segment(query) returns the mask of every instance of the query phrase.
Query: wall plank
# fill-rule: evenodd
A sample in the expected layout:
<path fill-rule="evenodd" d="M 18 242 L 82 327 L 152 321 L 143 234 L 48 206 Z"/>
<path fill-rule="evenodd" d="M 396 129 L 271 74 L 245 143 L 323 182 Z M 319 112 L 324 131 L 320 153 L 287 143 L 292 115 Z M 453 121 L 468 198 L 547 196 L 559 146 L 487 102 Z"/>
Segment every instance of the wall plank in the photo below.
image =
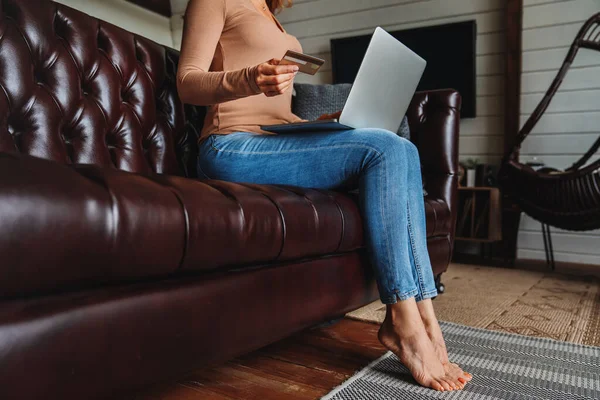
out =
<path fill-rule="evenodd" d="M 569 50 L 569 47 L 558 47 L 549 49 L 537 50 L 529 50 L 523 52 L 523 72 L 557 71 L 562 64 Z M 587 49 L 580 49 L 572 65 L 573 68 L 600 66 L 600 53 Z"/>
<path fill-rule="evenodd" d="M 572 0 L 547 3 L 536 5 L 524 5 L 523 22 L 523 27 L 524 31 L 535 28 L 571 23 L 576 23 L 580 26 L 590 17 L 599 11 L 600 7 L 598 0 Z"/>
<path fill-rule="evenodd" d="M 541 224 L 537 221 L 530 217 L 525 215 L 522 219 L 521 217 L 520 228 L 524 231 L 537 232 L 541 233 Z M 551 231 L 553 234 L 558 233 L 567 234 L 571 234 L 577 236 L 581 235 L 581 233 L 559 229 L 557 228 L 551 228 Z M 600 239 L 600 230 L 591 231 L 587 232 L 584 236 L 593 236 Z"/>
<path fill-rule="evenodd" d="M 596 235 L 591 235 L 559 232 L 551 228 L 553 247 L 555 253 L 559 253 L 564 252 L 600 256 L 600 248 L 597 244 L 600 238 Z M 543 237 L 540 224 L 540 229 L 535 231 L 520 231 L 519 242 L 522 249 L 544 250 Z"/>
<path fill-rule="evenodd" d="M 577 90 L 561 91 L 557 92 L 545 113 L 575 112 L 592 111 L 600 111 L 600 89 L 593 90 Z M 543 92 L 535 94 L 522 94 L 521 99 L 522 103 L 521 108 L 521 112 L 527 115 L 532 113 L 544 96 Z M 597 87 L 600 88 L 600 77 L 599 75 Z"/>
<path fill-rule="evenodd" d="M 523 3 L 524 7 L 540 4 L 552 3 L 564 1 L 566 0 L 524 0 Z"/>
<path fill-rule="evenodd" d="M 544 134 L 530 135 L 523 144 L 522 147 L 524 153 L 532 155 L 534 154 L 542 156 L 549 155 L 581 155 L 585 152 L 582 149 L 588 150 L 600 134 L 600 127 L 596 126 L 596 131 L 591 133 L 549 134 Z"/>
<path fill-rule="evenodd" d="M 504 131 L 504 119 L 500 116 L 487 116 L 485 117 L 480 117 L 473 119 L 466 119 L 461 121 L 461 130 L 460 135 L 461 137 L 474 135 L 485 135 L 496 136 L 502 134 Z"/>
<path fill-rule="evenodd" d="M 600 125 L 600 112 L 579 112 L 575 113 L 563 113 L 545 114 L 532 131 L 532 134 L 543 133 L 557 134 L 562 133 L 580 133 L 597 132 Z M 528 115 L 521 115 L 521 125 L 524 124 Z M 588 149 L 582 149 L 582 154 Z"/>
<path fill-rule="evenodd" d="M 596 67 L 591 67 L 571 68 L 560 86 L 560 90 L 567 91 L 588 89 L 600 87 L 600 66 Z M 560 65 L 553 70 L 542 72 L 528 72 L 522 74 L 522 94 L 541 93 L 545 93 L 556 76 Z"/>
<path fill-rule="evenodd" d="M 555 261 L 570 263 L 596 265 L 600 265 L 600 256 L 579 253 L 561 252 L 554 252 Z M 545 260 L 545 255 L 542 244 L 541 250 L 535 249 L 523 249 L 519 248 L 517 254 L 517 258 L 522 259 Z"/>
<path fill-rule="evenodd" d="M 583 23 L 579 22 L 562 25 L 553 25 L 535 29 L 523 30 L 523 51 L 546 49 L 560 47 L 567 47 L 571 45 Z"/>
<path fill-rule="evenodd" d="M 459 137 L 459 154 L 471 154 L 475 155 L 480 154 L 494 155 L 501 156 L 503 153 L 503 136 L 501 133 L 500 135 L 464 136 Z"/>

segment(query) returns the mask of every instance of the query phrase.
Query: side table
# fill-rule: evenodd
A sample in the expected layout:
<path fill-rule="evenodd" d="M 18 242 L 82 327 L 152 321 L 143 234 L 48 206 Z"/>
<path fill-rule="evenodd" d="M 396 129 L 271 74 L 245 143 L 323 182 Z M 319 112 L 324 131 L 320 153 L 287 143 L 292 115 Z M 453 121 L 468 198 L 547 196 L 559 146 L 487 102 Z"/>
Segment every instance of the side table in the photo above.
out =
<path fill-rule="evenodd" d="M 455 240 L 460 241 L 480 243 L 482 256 L 485 257 L 486 245 L 495 242 L 502 240 L 502 217 L 501 198 L 500 189 L 493 187 L 458 187 L 458 211 Z"/>

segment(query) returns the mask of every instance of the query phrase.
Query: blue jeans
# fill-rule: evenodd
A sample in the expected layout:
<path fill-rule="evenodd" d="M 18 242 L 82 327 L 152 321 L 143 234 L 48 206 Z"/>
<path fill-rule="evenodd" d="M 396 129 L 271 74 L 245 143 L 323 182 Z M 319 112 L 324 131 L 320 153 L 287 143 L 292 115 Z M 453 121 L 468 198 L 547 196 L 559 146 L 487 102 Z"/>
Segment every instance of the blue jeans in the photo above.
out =
<path fill-rule="evenodd" d="M 356 129 L 324 133 L 309 132 L 300 134 L 268 135 L 240 132 L 227 135 L 211 135 L 201 143 L 198 168 L 200 177 L 236 182 L 263 184 L 280 184 L 319 189 L 345 189 L 358 186 L 360 211 L 363 218 L 366 245 L 375 273 L 381 300 L 385 305 L 414 297 L 418 301 L 436 296 L 437 292 L 427 248 L 423 191 L 418 149 L 411 142 L 389 131 L 380 129 Z"/>

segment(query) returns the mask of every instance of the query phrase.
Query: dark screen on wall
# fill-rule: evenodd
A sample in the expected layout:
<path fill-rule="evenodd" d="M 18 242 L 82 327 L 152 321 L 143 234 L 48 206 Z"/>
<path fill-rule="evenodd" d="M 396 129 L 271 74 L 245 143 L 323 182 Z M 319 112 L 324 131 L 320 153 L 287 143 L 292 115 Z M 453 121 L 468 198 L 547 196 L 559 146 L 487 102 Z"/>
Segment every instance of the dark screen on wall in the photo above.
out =
<path fill-rule="evenodd" d="M 476 116 L 476 25 L 475 21 L 389 32 L 395 37 L 428 62 L 422 79 L 418 87 L 417 91 L 451 88 L 458 90 L 462 97 L 462 105 L 461 118 L 472 118 Z M 331 40 L 333 79 L 335 83 L 353 83 L 369 43 L 372 35 L 361 36 Z"/>

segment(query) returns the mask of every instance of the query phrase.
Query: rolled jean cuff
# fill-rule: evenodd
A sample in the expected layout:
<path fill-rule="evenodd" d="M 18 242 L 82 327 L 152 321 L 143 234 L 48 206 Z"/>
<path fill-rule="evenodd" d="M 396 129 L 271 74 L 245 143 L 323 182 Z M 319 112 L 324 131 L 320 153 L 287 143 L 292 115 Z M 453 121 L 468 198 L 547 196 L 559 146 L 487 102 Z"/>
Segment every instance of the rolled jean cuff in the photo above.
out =
<path fill-rule="evenodd" d="M 437 296 L 438 294 L 437 288 L 433 290 L 424 292 L 425 293 L 420 293 L 415 296 L 415 300 L 418 302 L 423 300 L 430 299 Z"/>
<path fill-rule="evenodd" d="M 380 297 L 381 302 L 384 304 L 394 304 L 398 301 L 403 301 L 417 296 L 419 292 L 417 288 L 404 293 L 399 293 L 399 290 L 394 291 L 389 294 L 382 294 Z"/>

